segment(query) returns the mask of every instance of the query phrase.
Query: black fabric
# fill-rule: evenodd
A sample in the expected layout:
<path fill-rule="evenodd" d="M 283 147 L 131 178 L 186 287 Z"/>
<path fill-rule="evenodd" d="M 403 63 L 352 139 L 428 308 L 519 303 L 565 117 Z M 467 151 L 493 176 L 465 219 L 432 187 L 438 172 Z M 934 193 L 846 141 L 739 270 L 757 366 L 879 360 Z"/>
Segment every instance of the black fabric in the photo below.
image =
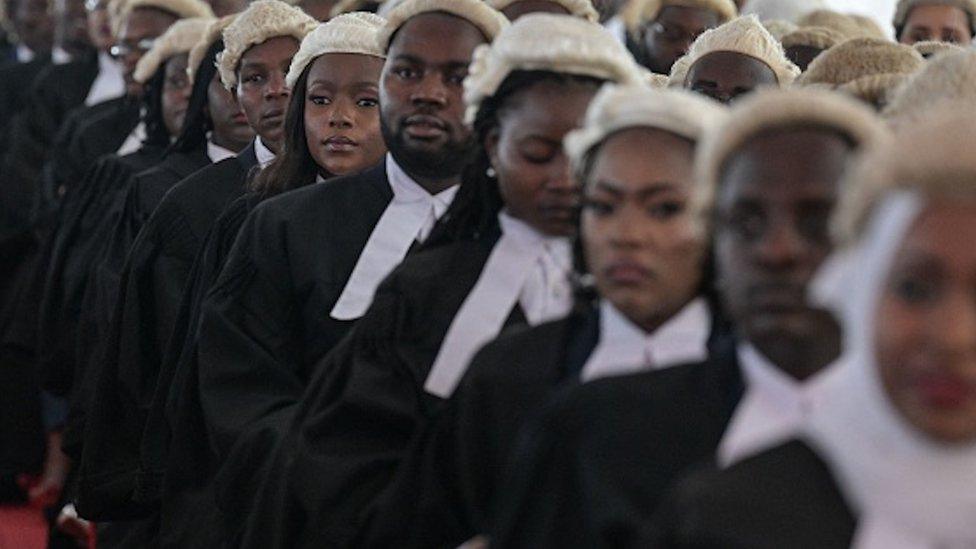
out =
<path fill-rule="evenodd" d="M 108 317 L 98 318 L 100 347 L 93 351 L 92 374 L 97 378 L 85 417 L 85 434 L 79 474 L 78 508 L 88 516 L 100 520 L 120 520 L 149 516 L 156 510 L 158 502 L 144 501 L 138 496 L 139 450 L 159 368 L 159 360 L 172 330 L 184 285 L 198 247 L 209 230 L 209 225 L 226 202 L 243 192 L 245 176 L 257 161 L 251 147 L 240 155 L 198 172 L 209 164 L 205 151 L 171 154 L 160 164 L 136 177 L 131 191 L 138 196 L 129 212 L 128 227 L 119 231 L 123 236 L 139 230 L 131 245 L 120 237 L 114 245 L 127 250 L 125 262 L 118 273 L 118 286 L 105 286 L 97 300 L 112 298 L 112 303 L 97 302 L 95 309 Z M 114 275 L 115 268 L 103 264 L 102 269 Z M 120 257 L 124 254 L 109 253 L 109 258 Z"/>
<path fill-rule="evenodd" d="M 645 547 L 712 549 L 777 549 L 785 547 L 801 549 L 845 549 L 851 546 L 856 528 L 856 519 L 826 464 L 811 448 L 802 442 L 794 440 L 733 465 L 725 470 L 710 467 L 689 475 L 678 484 L 663 504 L 651 524 L 650 533 L 644 543 Z"/>
<path fill-rule="evenodd" d="M 744 387 L 732 346 L 704 362 L 633 375 L 606 378 L 568 388 L 549 403 L 537 419 L 527 424 L 521 435 L 509 479 L 505 482 L 490 524 L 492 547 L 640 547 L 643 530 L 671 485 L 689 468 L 712 459 Z"/>
<path fill-rule="evenodd" d="M 9 124 L 16 114 L 22 112 L 30 95 L 35 78 L 50 62 L 50 56 L 39 56 L 29 62 L 16 64 L 0 70 L 0 157 L 6 149 L 11 139 L 18 136 L 9 136 Z"/>
<path fill-rule="evenodd" d="M 500 233 L 497 227 L 476 241 L 463 241 L 416 253 L 408 257 L 379 287 L 371 306 L 349 337 L 317 366 L 316 377 L 297 410 L 292 436 L 279 447 L 278 458 L 255 510 L 249 515 L 246 547 L 348 546 L 358 531 L 361 514 L 391 480 L 415 433 L 440 409 L 444 401 L 424 391 L 423 386 L 452 320 L 478 279 Z M 520 307 L 515 307 L 508 321 L 509 326 L 526 323 Z"/>
<path fill-rule="evenodd" d="M 217 464 L 201 451 L 195 456 L 207 462 L 181 465 L 212 472 L 225 460 L 231 461 L 221 510 L 229 517 L 228 528 L 238 529 L 241 521 L 237 507 L 249 504 L 271 446 L 288 424 L 289 410 L 300 398 L 318 360 L 342 338 L 353 323 L 333 320 L 329 315 L 375 225 L 393 197 L 383 164 L 362 173 L 292 191 L 264 202 L 253 211 L 244 224 L 217 282 L 202 304 L 198 344 L 192 368 L 200 383 L 200 402 L 210 443 L 216 452 Z M 250 458 L 243 457 L 253 448 L 260 449 Z M 213 477 L 198 484 L 217 481 Z"/>

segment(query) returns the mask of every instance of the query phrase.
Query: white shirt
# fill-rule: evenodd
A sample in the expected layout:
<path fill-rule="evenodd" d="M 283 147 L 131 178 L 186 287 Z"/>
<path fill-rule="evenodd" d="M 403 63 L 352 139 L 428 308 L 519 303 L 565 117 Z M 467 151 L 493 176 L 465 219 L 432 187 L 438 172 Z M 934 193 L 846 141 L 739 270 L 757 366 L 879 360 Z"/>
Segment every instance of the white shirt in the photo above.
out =
<path fill-rule="evenodd" d="M 331 317 L 338 320 L 354 320 L 365 314 L 381 281 L 401 262 L 414 242 L 423 242 L 429 235 L 437 221 L 447 210 L 459 189 L 455 185 L 433 196 L 415 181 L 388 154 L 386 158 L 387 178 L 394 196 L 374 228 L 341 295 L 331 313 Z"/>
<path fill-rule="evenodd" d="M 275 159 L 275 153 L 270 150 L 263 142 L 260 136 L 255 138 L 254 147 L 256 159 L 261 169 L 263 169 Z"/>
<path fill-rule="evenodd" d="M 53 64 L 58 65 L 62 65 L 68 63 L 72 61 L 72 55 L 59 46 L 53 48 L 51 54 L 51 60 Z"/>
<path fill-rule="evenodd" d="M 125 140 L 116 153 L 119 156 L 130 154 L 140 149 L 144 140 L 146 139 L 146 128 L 144 122 L 140 121 Z"/>
<path fill-rule="evenodd" d="M 21 44 L 16 47 L 16 58 L 18 63 L 26 63 L 32 61 L 35 57 L 35 53 L 25 45 Z"/>
<path fill-rule="evenodd" d="M 708 356 L 708 341 L 711 331 L 712 320 L 709 308 L 704 298 L 698 298 L 688 304 L 651 334 L 647 333 L 628 319 L 606 299 L 600 302 L 600 340 L 582 370 L 582 381 L 590 381 L 602 377 L 628 374 L 706 360 Z"/>
<path fill-rule="evenodd" d="M 98 52 L 98 73 L 90 88 L 84 104 L 89 106 L 122 96 L 125 92 L 125 84 L 122 65 L 111 57 L 107 52 Z"/>
<path fill-rule="evenodd" d="M 627 41 L 627 30 L 623 18 L 618 15 L 613 17 L 604 23 L 604 28 L 620 41 L 620 43 L 626 45 Z"/>
<path fill-rule="evenodd" d="M 746 392 L 736 409 L 720 444 L 718 452 L 719 464 L 724 467 L 782 443 L 800 434 L 820 399 L 818 394 L 829 380 L 831 372 L 837 369 L 836 363 L 829 365 L 822 371 L 803 381 L 797 380 L 775 366 L 750 344 L 741 344 L 737 350 L 740 366 L 745 380 Z"/>
<path fill-rule="evenodd" d="M 207 144 L 207 156 L 213 164 L 229 158 L 236 156 L 236 153 L 219 145 L 208 139 Z"/>
<path fill-rule="evenodd" d="M 482 346 L 498 336 L 516 303 L 520 303 L 530 326 L 565 316 L 572 307 L 572 290 L 569 279 L 572 263 L 571 245 L 567 238 L 550 237 L 538 232 L 526 223 L 503 212 L 498 215 L 503 235 L 494 247 L 476 283 L 453 319 L 425 383 L 425 391 L 443 398 L 449 398 L 462 378 L 475 354 Z"/>

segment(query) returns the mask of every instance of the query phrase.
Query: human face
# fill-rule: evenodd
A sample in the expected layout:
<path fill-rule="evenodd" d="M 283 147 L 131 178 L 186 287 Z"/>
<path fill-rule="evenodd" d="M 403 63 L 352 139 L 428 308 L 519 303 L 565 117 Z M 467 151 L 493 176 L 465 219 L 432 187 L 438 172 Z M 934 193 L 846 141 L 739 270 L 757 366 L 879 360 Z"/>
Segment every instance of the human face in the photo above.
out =
<path fill-rule="evenodd" d="M 187 61 L 188 55 L 184 53 L 175 56 L 166 61 L 162 97 L 162 106 L 164 122 L 169 134 L 174 137 L 180 133 L 184 122 L 192 89 L 192 86 L 187 75 Z"/>
<path fill-rule="evenodd" d="M 52 19 L 49 17 L 47 0 L 18 0 L 16 4 L 16 9 L 13 15 L 13 21 L 15 29 L 23 44 L 36 53 L 50 52 L 54 36 L 54 27 Z"/>
<path fill-rule="evenodd" d="M 497 174 L 498 184 L 508 214 L 525 222 L 541 233 L 553 236 L 569 236 L 575 233 L 575 214 L 578 191 L 570 179 L 568 162 L 563 150 L 562 141 L 567 133 L 580 125 L 588 105 L 597 90 L 596 85 L 542 80 L 511 96 L 500 112 L 498 126 L 488 135 L 485 145 L 492 166 Z"/>
<path fill-rule="evenodd" d="M 411 19 L 399 29 L 393 38 L 381 79 L 380 96 L 382 129 L 387 146 L 399 165 L 429 191 L 436 192 L 456 183 L 462 169 L 469 161 L 476 146 L 470 130 L 463 122 L 464 105 L 462 97 L 462 86 L 474 48 L 485 42 L 485 37 L 474 25 L 461 18 L 442 13 L 425 13 Z"/>
<path fill-rule="evenodd" d="M 57 23 L 57 40 L 60 47 L 75 55 L 81 54 L 91 43 L 88 33 L 87 22 L 87 13 L 83 0 L 56 0 L 54 4 Z"/>
<path fill-rule="evenodd" d="M 604 23 L 619 13 L 626 0 L 593 0 L 593 5 L 600 17 L 600 22 Z"/>
<path fill-rule="evenodd" d="M 522 0 L 509 5 L 501 11 L 509 20 L 514 21 L 524 15 L 538 12 L 560 14 L 566 15 L 569 14 L 565 7 L 555 2 L 547 0 Z"/>
<path fill-rule="evenodd" d="M 811 46 L 800 45 L 789 47 L 785 49 L 786 56 L 803 71 L 806 71 L 809 66 L 824 50 Z"/>
<path fill-rule="evenodd" d="M 130 12 L 123 22 L 116 45 L 112 47 L 123 66 L 123 73 L 129 95 L 136 96 L 141 94 L 142 88 L 140 84 L 134 81 L 133 76 L 136 66 L 141 58 L 152 47 L 152 42 L 166 31 L 176 20 L 174 16 L 160 10 L 152 8 L 136 8 Z"/>
<path fill-rule="evenodd" d="M 827 226 L 851 148 L 839 134 L 829 131 L 797 128 L 769 132 L 752 138 L 730 157 L 722 174 L 716 200 L 714 233 L 718 283 L 726 308 L 742 337 L 756 346 L 774 363 L 798 378 L 808 377 L 836 358 L 839 348 L 838 326 L 830 315 L 809 305 L 806 298 L 808 284 L 832 248 Z"/>
<path fill-rule="evenodd" d="M 899 37 L 899 41 L 904 44 L 912 44 L 922 41 L 938 41 L 962 44 L 967 44 L 973 39 L 970 19 L 965 11 L 957 7 L 944 4 L 934 3 L 919 5 L 911 10 Z"/>
<path fill-rule="evenodd" d="M 238 69 L 238 84 L 236 88 L 236 96 L 247 119 L 249 124 L 261 138 L 263 143 L 275 153 L 279 152 L 283 138 L 285 115 L 290 95 L 285 80 L 292 58 L 298 50 L 299 42 L 290 36 L 279 36 L 249 48 L 242 56 Z"/>
<path fill-rule="evenodd" d="M 233 94 L 222 85 L 219 75 L 215 74 L 208 87 L 207 94 L 207 109 L 212 128 L 211 138 L 215 144 L 233 151 L 239 151 L 246 147 L 254 137 L 254 132 L 248 123 L 239 103 L 235 100 Z"/>
<path fill-rule="evenodd" d="M 976 234 L 976 200 L 942 200 L 930 202 L 914 224 L 897 254 L 882 293 L 874 334 L 880 378 L 890 401 L 908 423 L 932 439 L 947 443 L 964 443 L 976 440 L 976 247 L 972 247 L 972 235 Z"/>
<path fill-rule="evenodd" d="M 337 0 L 303 0 L 298 3 L 299 7 L 309 15 L 315 19 L 322 22 L 328 21 L 331 17 L 331 12 L 334 6 L 338 3 Z"/>
<path fill-rule="evenodd" d="M 312 157 L 325 174 L 340 175 L 359 172 L 380 162 L 386 150 L 380 129 L 378 98 L 378 83 L 384 60 L 372 56 L 353 54 L 324 54 L 314 61 L 308 73 L 305 96 L 304 119 L 307 146 Z"/>
<path fill-rule="evenodd" d="M 648 69 L 659 74 L 669 74 L 675 61 L 686 54 L 690 46 L 700 34 L 719 25 L 719 15 L 711 10 L 680 6 L 665 6 L 659 13 L 655 21 L 651 22 L 644 30 L 642 40 Z"/>
<path fill-rule="evenodd" d="M 581 236 L 586 262 L 600 295 L 637 325 L 651 333 L 696 295 L 701 284 L 704 252 L 704 244 L 688 207 L 693 179 L 694 146 L 690 141 L 665 131 L 647 128 L 636 128 L 619 132 L 606 140 L 597 152 L 584 189 L 584 205 L 581 218 Z"/>
<path fill-rule="evenodd" d="M 719 51 L 705 55 L 692 65 L 685 80 L 685 88 L 710 97 L 720 102 L 728 104 L 762 86 L 774 86 L 778 83 L 776 75 L 768 65 L 756 58 L 735 52 Z"/>
<path fill-rule="evenodd" d="M 248 3 L 243 0 L 211 0 L 210 3 L 216 17 L 222 17 L 243 11 L 246 7 Z"/>
<path fill-rule="evenodd" d="M 112 31 L 107 8 L 108 1 L 100 0 L 87 3 L 87 25 L 90 42 L 100 51 L 107 52 L 112 45 L 113 39 Z"/>

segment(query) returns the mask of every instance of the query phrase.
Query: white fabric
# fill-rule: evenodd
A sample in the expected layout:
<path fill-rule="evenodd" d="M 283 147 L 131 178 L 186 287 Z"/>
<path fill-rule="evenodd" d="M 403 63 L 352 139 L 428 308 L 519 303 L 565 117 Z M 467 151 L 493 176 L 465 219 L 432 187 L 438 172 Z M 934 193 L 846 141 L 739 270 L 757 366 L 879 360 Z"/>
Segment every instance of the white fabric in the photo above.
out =
<path fill-rule="evenodd" d="M 262 169 L 266 167 L 275 159 L 275 153 L 270 150 L 263 142 L 260 136 L 256 136 L 254 144 L 255 155 L 260 168 Z"/>
<path fill-rule="evenodd" d="M 212 164 L 236 156 L 237 153 L 216 144 L 210 140 L 208 135 L 207 148 L 207 154 Z"/>
<path fill-rule="evenodd" d="M 122 96 L 125 92 L 125 84 L 122 65 L 116 61 L 106 52 L 98 52 L 98 73 L 90 88 L 84 104 L 90 106 Z"/>
<path fill-rule="evenodd" d="M 60 47 L 56 47 L 52 49 L 51 56 L 51 60 L 53 64 L 58 65 L 62 65 L 68 63 L 72 61 L 72 55 L 62 48 Z"/>
<path fill-rule="evenodd" d="M 584 382 L 607 376 L 623 375 L 705 360 L 708 355 L 708 340 L 711 330 L 712 319 L 706 300 L 698 297 L 683 308 L 650 335 L 628 319 L 606 299 L 600 303 L 600 335 L 599 342 L 582 370 L 581 378 Z"/>
<path fill-rule="evenodd" d="M 16 47 L 16 58 L 18 63 L 26 63 L 32 61 L 35 57 L 35 53 L 29 48 L 22 44 Z"/>
<path fill-rule="evenodd" d="M 569 239 L 548 237 L 538 232 L 525 223 L 503 212 L 498 215 L 503 234 L 492 251 L 475 285 L 452 321 L 425 383 L 425 391 L 443 398 L 450 397 L 463 376 L 472 358 L 481 347 L 498 336 L 517 302 L 522 304 L 528 323 L 534 325 L 567 315 L 572 305 L 572 294 L 568 277 L 573 263 Z"/>
<path fill-rule="evenodd" d="M 413 243 L 426 240 L 437 221 L 447 210 L 457 192 L 456 185 L 433 196 L 407 175 L 388 153 L 386 160 L 387 177 L 394 195 L 371 234 L 343 291 L 331 312 L 332 318 L 339 320 L 354 320 L 365 314 L 381 281 L 403 260 Z"/>
<path fill-rule="evenodd" d="M 619 43 L 626 45 L 627 41 L 626 35 L 627 31 L 625 23 L 620 16 L 615 16 L 604 23 L 604 27 L 616 38 L 621 42 Z"/>
<path fill-rule="evenodd" d="M 119 157 L 125 155 L 135 152 L 141 148 L 143 142 L 146 138 L 146 128 L 144 123 L 141 120 L 125 140 L 116 153 Z"/>
<path fill-rule="evenodd" d="M 839 311 L 845 332 L 845 360 L 825 388 L 822 401 L 807 426 L 809 440 L 829 465 L 859 518 L 856 549 L 888 549 L 895 547 L 962 549 L 976 547 L 976 443 L 949 446 L 934 443 L 909 425 L 888 400 L 878 375 L 874 345 L 875 317 L 884 285 L 900 245 L 925 204 L 919 196 L 902 191 L 888 196 L 877 208 L 859 245 L 832 259 L 816 279 L 814 297 Z M 904 545 L 910 536 L 921 541 Z M 901 539 L 901 545 L 890 540 Z"/>
<path fill-rule="evenodd" d="M 743 344 L 736 348 L 746 387 L 745 395 L 737 406 L 719 447 L 718 460 L 721 467 L 727 467 L 737 462 L 801 435 L 808 420 L 819 404 L 819 393 L 838 367 L 836 362 L 804 381 L 796 380 L 774 365 L 750 344 Z"/>

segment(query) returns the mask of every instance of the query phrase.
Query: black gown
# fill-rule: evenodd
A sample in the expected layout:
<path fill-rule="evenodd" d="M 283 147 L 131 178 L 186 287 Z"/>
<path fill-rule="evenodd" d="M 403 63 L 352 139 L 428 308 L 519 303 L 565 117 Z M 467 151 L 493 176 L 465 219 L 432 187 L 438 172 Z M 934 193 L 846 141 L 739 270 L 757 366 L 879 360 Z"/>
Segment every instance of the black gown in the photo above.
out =
<path fill-rule="evenodd" d="M 521 435 L 511 475 L 499 495 L 491 526 L 491 547 L 640 547 L 646 525 L 672 484 L 691 467 L 712 460 L 743 391 L 743 384 L 733 345 L 727 351 L 702 362 L 652 372 L 601 379 L 571 388 L 553 400 L 536 420 L 526 425 Z"/>
<path fill-rule="evenodd" d="M 158 374 L 159 360 L 169 339 L 190 267 L 215 215 L 226 202 L 243 192 L 246 176 L 257 161 L 251 146 L 239 155 L 208 167 L 209 161 L 204 150 L 169 155 L 165 161 L 136 177 L 126 221 L 118 225 L 113 244 L 119 251 L 126 250 L 117 285 L 107 279 L 101 297 L 95 308 L 101 346 L 93 350 L 92 373 L 95 383 L 86 413 L 83 453 L 79 471 L 78 508 L 94 518 L 116 520 L 146 516 L 156 511 L 158 502 L 141 497 L 139 457 L 141 441 Z M 115 274 L 113 265 L 102 264 L 103 273 Z M 124 254 L 109 252 L 106 260 L 115 261 Z M 127 240 L 137 231 L 131 245 Z"/>
<path fill-rule="evenodd" d="M 27 102 L 36 77 L 51 61 L 49 56 L 39 56 L 28 62 L 16 64 L 0 70 L 0 133 L 4 134 L 4 140 L 8 138 L 8 125 L 15 115 L 23 110 Z M 6 150 L 7 141 L 0 141 L 0 153 Z"/>
<path fill-rule="evenodd" d="M 362 513 L 387 486 L 408 449 L 411 439 L 441 408 L 445 401 L 424 391 L 425 381 L 453 319 L 476 283 L 501 233 L 497 226 L 477 238 L 444 245 L 409 256 L 378 288 L 372 304 L 349 337 L 317 366 L 316 377 L 297 410 L 292 434 L 278 449 L 276 463 L 256 507 L 248 518 L 246 547 L 348 546 L 359 532 Z M 506 321 L 506 328 L 525 324 L 525 316 L 517 303 Z"/>
<path fill-rule="evenodd" d="M 683 548 L 776 549 L 785 547 L 801 549 L 845 549 L 851 546 L 856 529 L 856 519 L 825 462 L 805 443 L 794 440 L 737 463 L 723 470 L 711 467 L 690 474 L 674 487 L 650 525 L 644 547 Z"/>
<path fill-rule="evenodd" d="M 463 380 L 445 408 L 413 443 L 409 457 L 399 469 L 394 482 L 368 514 L 368 523 L 361 545 L 373 547 L 455 547 L 478 534 L 488 532 L 490 515 L 497 492 L 503 484 L 521 426 L 562 386 L 576 384 L 587 360 L 599 341 L 599 310 L 578 305 L 578 310 L 566 319 L 516 331 L 489 344 L 476 355 Z M 727 324 L 715 316 L 708 342 L 709 356 L 721 356 L 732 343 Z"/>
<path fill-rule="evenodd" d="M 264 461 L 288 424 L 292 407 L 301 397 L 318 361 L 341 339 L 354 322 L 333 320 L 330 315 L 368 239 L 393 196 L 383 163 L 362 173 L 295 190 L 263 202 L 247 217 L 219 278 L 203 302 L 195 358 L 200 397 L 208 437 L 219 462 L 229 474 L 210 479 L 218 484 L 218 506 L 231 519 L 227 527 L 237 531 L 241 520 L 237 509 L 253 496 Z"/>

